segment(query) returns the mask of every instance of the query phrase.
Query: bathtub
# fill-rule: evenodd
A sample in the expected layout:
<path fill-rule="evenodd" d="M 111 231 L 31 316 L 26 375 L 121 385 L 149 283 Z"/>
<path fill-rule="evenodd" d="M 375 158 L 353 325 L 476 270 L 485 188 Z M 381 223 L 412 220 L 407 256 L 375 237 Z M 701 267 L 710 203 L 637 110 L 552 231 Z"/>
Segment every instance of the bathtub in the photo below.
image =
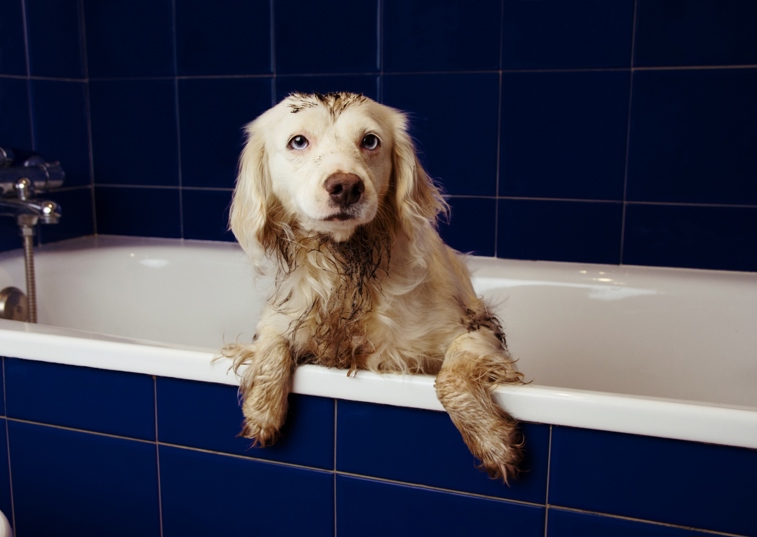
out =
<path fill-rule="evenodd" d="M 751 448 L 757 448 L 757 274 L 507 260 L 469 257 L 476 289 L 491 300 L 505 327 L 510 348 L 530 384 L 497 389 L 499 403 L 523 421 Z M 0 356 L 214 383 L 236 385 L 238 381 L 224 360 L 212 361 L 225 342 L 250 340 L 270 282 L 253 280 L 250 267 L 237 244 L 191 241 L 99 236 L 82 238 L 39 247 L 36 255 L 39 321 L 37 325 L 0 320 Z M 305 365 L 296 371 L 293 390 L 299 394 L 442 411 L 434 391 L 432 376 L 379 375 L 364 371 L 350 378 L 343 371 Z M 23 264 L 17 252 L 0 254 L 0 288 L 12 285 L 23 287 Z"/>

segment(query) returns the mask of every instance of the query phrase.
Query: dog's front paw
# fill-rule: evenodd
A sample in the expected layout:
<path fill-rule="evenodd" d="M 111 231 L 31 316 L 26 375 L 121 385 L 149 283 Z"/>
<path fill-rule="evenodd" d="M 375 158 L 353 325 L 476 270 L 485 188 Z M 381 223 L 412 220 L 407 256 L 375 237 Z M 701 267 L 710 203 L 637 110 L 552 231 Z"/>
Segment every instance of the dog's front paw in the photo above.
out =
<path fill-rule="evenodd" d="M 492 479 L 500 479 L 509 485 L 509 479 L 518 477 L 519 469 L 523 459 L 523 450 L 524 442 L 522 434 L 514 428 L 514 424 L 503 424 L 500 428 L 496 427 L 490 430 L 490 434 L 472 441 L 469 447 L 474 455 L 481 463 L 479 467 L 488 473 Z"/>
<path fill-rule="evenodd" d="M 253 440 L 253 446 L 260 447 L 267 447 L 272 445 L 279 439 L 280 428 L 271 424 L 262 424 L 251 419 L 246 418 L 240 435 L 245 438 Z"/>

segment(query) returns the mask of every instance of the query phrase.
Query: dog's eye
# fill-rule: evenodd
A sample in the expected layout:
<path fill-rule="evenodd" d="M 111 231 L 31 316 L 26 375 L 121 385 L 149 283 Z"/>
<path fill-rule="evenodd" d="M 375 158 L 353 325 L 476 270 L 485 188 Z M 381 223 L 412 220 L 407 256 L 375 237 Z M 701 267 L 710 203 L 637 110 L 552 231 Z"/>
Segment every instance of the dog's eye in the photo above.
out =
<path fill-rule="evenodd" d="M 288 147 L 294 150 L 303 150 L 308 147 L 309 144 L 308 139 L 301 135 L 297 135 L 292 138 L 288 143 Z"/>
<path fill-rule="evenodd" d="M 368 134 L 363 137 L 361 144 L 361 147 L 367 150 L 374 150 L 378 148 L 380 144 L 380 140 L 376 135 L 372 134 Z"/>

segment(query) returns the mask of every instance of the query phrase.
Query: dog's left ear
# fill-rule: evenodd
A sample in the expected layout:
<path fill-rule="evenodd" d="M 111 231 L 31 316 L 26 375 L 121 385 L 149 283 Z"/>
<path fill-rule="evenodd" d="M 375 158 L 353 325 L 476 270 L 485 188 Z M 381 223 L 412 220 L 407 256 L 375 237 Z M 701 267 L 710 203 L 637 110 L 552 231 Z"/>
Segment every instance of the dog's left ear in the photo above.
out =
<path fill-rule="evenodd" d="M 257 268 L 261 268 L 264 259 L 275 240 L 275 215 L 280 212 L 274 206 L 275 198 L 272 194 L 272 187 L 268 169 L 264 137 L 261 133 L 265 119 L 262 115 L 246 127 L 247 140 L 240 157 L 239 170 L 230 210 L 229 226 L 240 244 Z"/>
<path fill-rule="evenodd" d="M 417 227 L 430 224 L 436 226 L 439 214 L 448 214 L 449 206 L 443 198 L 439 189 L 424 170 L 417 156 L 414 144 L 407 130 L 407 118 L 402 112 L 396 112 L 394 131 L 393 164 L 393 175 L 395 194 L 395 201 L 400 222 L 406 232 L 412 235 Z"/>

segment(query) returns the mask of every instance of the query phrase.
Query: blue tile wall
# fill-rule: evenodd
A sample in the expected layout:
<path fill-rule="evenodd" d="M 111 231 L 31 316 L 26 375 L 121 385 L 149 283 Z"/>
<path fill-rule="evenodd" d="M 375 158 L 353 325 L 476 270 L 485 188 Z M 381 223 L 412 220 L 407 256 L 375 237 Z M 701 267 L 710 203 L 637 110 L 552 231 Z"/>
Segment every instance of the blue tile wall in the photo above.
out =
<path fill-rule="evenodd" d="M 367 2 L 286 0 L 241 1 L 169 0 L 0 0 L 0 144 L 35 148 L 52 159 L 62 160 L 69 175 L 65 188 L 90 191 L 64 207 L 66 218 L 82 212 L 90 224 L 81 222 L 60 233 L 39 233 L 42 242 L 89 232 L 230 240 L 217 221 L 200 210 L 202 199 L 222 219 L 222 191 L 231 196 L 243 125 L 292 91 L 356 91 L 409 112 L 423 163 L 460 213 L 441 229 L 457 249 L 489 256 L 754 271 L 757 209 L 757 59 L 757 6 L 741 0 L 543 0 L 372 0 Z M 170 208 L 153 222 L 128 206 L 149 185 L 172 190 Z M 0 250 L 19 246 L 13 225 L 0 225 Z M 681 227 L 676 234 L 660 222 L 673 222 Z M 91 192 L 108 184 L 111 195 Z M 702 233 L 700 221 L 718 232 Z M 532 202 L 539 212 L 523 214 Z"/>
<path fill-rule="evenodd" d="M 231 386 L 4 358 L 0 378 L 7 410 L 0 414 L 0 508 L 12 521 L 17 537 L 40 535 L 240 535 L 252 531 L 269 534 L 342 536 L 510 534 L 555 537 L 604 535 L 677 537 L 717 533 L 741 536 L 757 535 L 757 517 L 752 509 L 757 499 L 757 451 L 532 423 L 520 424 L 526 441 L 524 471 L 509 487 L 481 473 L 446 413 L 292 394 L 288 418 L 279 443 L 269 448 L 255 448 L 238 436 L 242 420 L 235 387 Z"/>

